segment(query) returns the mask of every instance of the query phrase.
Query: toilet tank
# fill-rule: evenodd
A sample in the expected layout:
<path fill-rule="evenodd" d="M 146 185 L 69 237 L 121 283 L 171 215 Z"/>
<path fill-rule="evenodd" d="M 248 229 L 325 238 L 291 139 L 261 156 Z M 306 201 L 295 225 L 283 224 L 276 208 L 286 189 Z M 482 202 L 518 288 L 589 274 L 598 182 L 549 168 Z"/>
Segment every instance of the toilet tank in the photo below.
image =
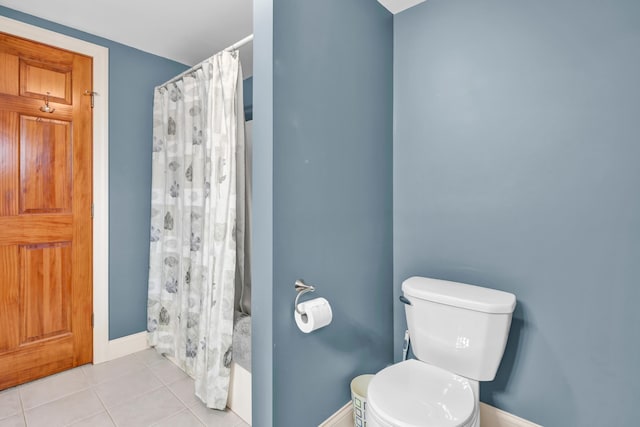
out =
<path fill-rule="evenodd" d="M 411 303 L 405 305 L 406 315 L 413 353 L 418 359 L 470 379 L 481 381 L 490 381 L 494 379 L 505 349 L 516 299 L 513 294 L 497 290 L 466 284 L 422 277 L 411 277 L 403 282 L 402 289 L 405 297 Z"/>

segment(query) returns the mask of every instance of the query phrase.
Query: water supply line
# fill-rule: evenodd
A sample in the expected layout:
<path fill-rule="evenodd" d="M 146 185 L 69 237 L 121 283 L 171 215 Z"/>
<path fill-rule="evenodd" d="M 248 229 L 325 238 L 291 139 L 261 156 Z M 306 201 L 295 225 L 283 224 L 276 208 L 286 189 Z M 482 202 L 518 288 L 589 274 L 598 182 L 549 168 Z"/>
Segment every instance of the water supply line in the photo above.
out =
<path fill-rule="evenodd" d="M 403 345 L 402 356 L 402 360 L 405 361 L 407 360 L 409 348 L 410 346 L 410 337 L 409 332 L 407 329 L 405 332 Z"/>

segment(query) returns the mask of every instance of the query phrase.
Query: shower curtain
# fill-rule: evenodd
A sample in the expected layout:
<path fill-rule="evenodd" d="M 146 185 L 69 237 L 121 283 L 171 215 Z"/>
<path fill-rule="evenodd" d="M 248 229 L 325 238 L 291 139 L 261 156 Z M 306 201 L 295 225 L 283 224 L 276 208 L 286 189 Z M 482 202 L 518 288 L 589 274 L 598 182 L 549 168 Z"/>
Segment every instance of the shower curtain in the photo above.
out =
<path fill-rule="evenodd" d="M 227 402 L 231 359 L 234 309 L 234 283 L 240 266 L 244 267 L 244 115 L 242 101 L 242 72 L 237 52 L 222 52 L 203 62 L 201 66 L 174 81 L 156 88 L 154 95 L 153 120 L 152 190 L 148 319 L 149 343 L 161 353 L 174 357 L 185 372 L 195 379 L 196 394 L 209 408 L 224 409 Z"/>

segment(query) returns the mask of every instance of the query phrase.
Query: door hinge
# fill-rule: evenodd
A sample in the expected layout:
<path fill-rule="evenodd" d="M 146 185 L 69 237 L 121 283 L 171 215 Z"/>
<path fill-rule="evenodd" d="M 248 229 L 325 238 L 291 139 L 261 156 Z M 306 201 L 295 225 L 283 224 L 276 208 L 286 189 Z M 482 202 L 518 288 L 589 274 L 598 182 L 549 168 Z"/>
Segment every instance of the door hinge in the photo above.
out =
<path fill-rule="evenodd" d="M 98 93 L 94 91 L 86 90 L 85 90 L 83 94 L 83 95 L 87 96 L 91 96 L 91 108 L 94 108 L 94 101 L 95 95 L 98 95 Z"/>
<path fill-rule="evenodd" d="M 92 219 L 94 218 L 95 206 L 93 202 L 91 205 L 91 217 Z"/>
<path fill-rule="evenodd" d="M 94 325 L 94 313 L 92 313 L 91 318 L 91 326 L 93 329 Z"/>

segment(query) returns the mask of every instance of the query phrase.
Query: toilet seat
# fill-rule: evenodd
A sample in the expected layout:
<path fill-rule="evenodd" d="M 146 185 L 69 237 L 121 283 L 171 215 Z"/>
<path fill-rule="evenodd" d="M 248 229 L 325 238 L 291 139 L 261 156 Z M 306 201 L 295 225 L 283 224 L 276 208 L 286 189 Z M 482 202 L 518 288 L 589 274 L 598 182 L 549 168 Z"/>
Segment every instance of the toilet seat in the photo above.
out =
<path fill-rule="evenodd" d="M 477 415 L 476 400 L 471 383 L 467 379 L 442 369 L 417 360 L 409 360 L 391 366 L 384 369 L 374 376 L 368 388 L 368 409 L 367 420 L 371 419 L 373 425 L 387 427 L 456 427 L 472 425 Z"/>

